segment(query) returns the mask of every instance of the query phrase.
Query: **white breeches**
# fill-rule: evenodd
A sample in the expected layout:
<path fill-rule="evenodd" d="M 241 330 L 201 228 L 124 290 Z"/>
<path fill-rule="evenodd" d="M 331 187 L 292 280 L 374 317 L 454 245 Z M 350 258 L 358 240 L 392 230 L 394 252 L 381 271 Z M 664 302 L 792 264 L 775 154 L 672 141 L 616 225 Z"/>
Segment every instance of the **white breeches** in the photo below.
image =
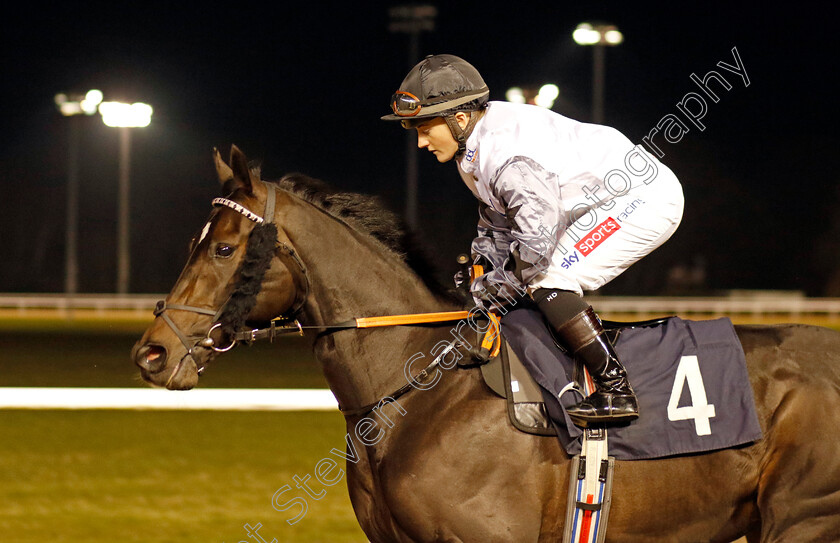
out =
<path fill-rule="evenodd" d="M 665 168 L 661 168 L 660 175 L 648 185 L 637 187 L 581 217 L 564 231 L 559 239 L 546 270 L 529 283 L 529 289 L 552 288 L 573 291 L 581 295 L 585 291 L 595 290 L 606 284 L 669 239 L 681 221 L 684 203 L 682 188 L 674 175 Z"/>

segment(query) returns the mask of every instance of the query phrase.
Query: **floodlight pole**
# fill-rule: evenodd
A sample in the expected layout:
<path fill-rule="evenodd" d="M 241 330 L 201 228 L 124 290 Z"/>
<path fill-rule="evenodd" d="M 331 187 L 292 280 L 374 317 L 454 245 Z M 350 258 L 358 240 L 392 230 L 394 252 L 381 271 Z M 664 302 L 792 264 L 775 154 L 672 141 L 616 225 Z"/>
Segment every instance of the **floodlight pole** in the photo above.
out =
<path fill-rule="evenodd" d="M 393 33 L 407 33 L 409 37 L 409 50 L 408 65 L 410 69 L 419 59 L 419 32 L 434 30 L 434 20 L 438 10 L 432 5 L 404 5 L 389 9 L 390 19 L 389 30 Z M 416 228 L 418 223 L 418 188 L 419 184 L 418 165 L 418 151 L 416 137 L 413 131 L 407 131 L 406 147 L 406 222 L 411 228 Z"/>
<path fill-rule="evenodd" d="M 74 297 L 78 292 L 78 276 L 79 272 L 78 259 L 79 176 L 79 150 L 80 142 L 79 117 L 83 115 L 94 115 L 102 98 L 101 90 L 91 89 L 83 96 L 60 93 L 55 96 L 54 102 L 62 116 L 67 117 L 68 129 L 67 152 L 67 182 L 65 242 L 65 273 L 64 290 L 68 299 Z M 68 315 L 72 317 L 72 304 L 68 304 Z"/>
<path fill-rule="evenodd" d="M 410 227 L 416 228 L 418 221 L 417 213 L 419 176 L 418 171 L 418 150 L 416 136 L 413 130 L 406 131 L 406 220 Z M 409 49 L 409 67 L 412 62 L 417 62 L 417 58 L 419 54 L 419 32 L 410 32 Z"/>
<path fill-rule="evenodd" d="M 130 244 L 129 237 L 130 209 L 129 205 L 130 183 L 130 165 L 131 127 L 119 127 L 119 173 L 118 196 L 118 217 L 117 236 L 118 240 L 117 257 L 117 294 L 124 295 L 128 293 L 130 262 Z"/>
<path fill-rule="evenodd" d="M 604 58 L 605 48 L 603 44 L 598 43 L 593 46 L 593 124 L 603 124 L 604 120 L 604 97 L 605 67 Z"/>
<path fill-rule="evenodd" d="M 68 125 L 67 190 L 66 210 L 65 275 L 64 289 L 66 296 L 73 297 L 78 291 L 78 226 L 79 204 L 79 134 L 78 119 L 70 118 L 66 121 Z"/>
<path fill-rule="evenodd" d="M 146 127 L 151 123 L 152 107 L 147 104 L 139 103 L 129 104 L 117 102 L 103 102 L 99 107 L 99 111 L 102 116 L 103 123 L 107 126 L 119 129 L 119 165 L 118 198 L 117 251 L 117 293 L 123 295 L 128 294 L 130 262 L 130 214 L 129 197 L 130 193 L 131 127 Z"/>
<path fill-rule="evenodd" d="M 603 23 L 585 23 L 578 24 L 573 34 L 574 41 L 580 45 L 593 46 L 592 122 L 596 124 L 602 124 L 604 119 L 604 91 L 605 69 L 605 47 L 619 45 L 623 40 L 623 35 L 615 25 Z"/>

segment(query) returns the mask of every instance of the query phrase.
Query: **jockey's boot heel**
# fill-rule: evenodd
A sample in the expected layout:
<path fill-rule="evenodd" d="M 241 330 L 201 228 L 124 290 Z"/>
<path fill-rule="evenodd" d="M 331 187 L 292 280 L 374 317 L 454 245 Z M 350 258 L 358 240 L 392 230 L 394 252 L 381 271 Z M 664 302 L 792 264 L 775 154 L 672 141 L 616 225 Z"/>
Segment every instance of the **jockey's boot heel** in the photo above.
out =
<path fill-rule="evenodd" d="M 628 422 L 637 418 L 639 413 L 636 396 L 627 378 L 626 370 L 620 361 L 600 321 L 592 308 L 588 307 L 557 329 L 558 336 L 570 353 L 587 368 L 596 385 L 596 391 L 580 402 L 568 408 L 567 412 L 574 423 L 582 427 L 587 427 L 592 424 L 610 424 Z"/>

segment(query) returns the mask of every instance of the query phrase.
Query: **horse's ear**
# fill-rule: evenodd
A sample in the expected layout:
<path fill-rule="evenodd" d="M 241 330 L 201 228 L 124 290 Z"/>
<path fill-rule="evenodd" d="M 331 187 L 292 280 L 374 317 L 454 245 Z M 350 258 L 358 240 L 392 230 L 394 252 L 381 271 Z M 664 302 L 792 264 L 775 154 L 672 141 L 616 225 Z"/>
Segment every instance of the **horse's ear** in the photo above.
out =
<path fill-rule="evenodd" d="M 234 175 L 232 170 L 223 160 L 219 152 L 218 148 L 214 148 L 214 161 L 220 184 L 223 186 L 228 182 L 232 180 Z"/>
<path fill-rule="evenodd" d="M 252 178 L 248 163 L 247 158 L 243 152 L 233 145 L 231 149 L 230 164 L 236 186 L 243 188 L 250 193 L 252 190 Z"/>

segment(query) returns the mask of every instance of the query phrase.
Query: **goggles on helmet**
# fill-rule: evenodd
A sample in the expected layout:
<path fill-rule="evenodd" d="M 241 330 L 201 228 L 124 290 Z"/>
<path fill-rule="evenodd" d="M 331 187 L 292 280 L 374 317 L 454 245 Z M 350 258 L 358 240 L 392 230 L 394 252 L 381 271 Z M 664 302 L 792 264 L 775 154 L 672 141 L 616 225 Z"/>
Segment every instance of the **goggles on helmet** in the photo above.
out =
<path fill-rule="evenodd" d="M 401 117 L 412 117 L 418 115 L 423 109 L 423 116 L 427 116 L 441 113 L 474 100 L 489 95 L 489 91 L 486 86 L 480 89 L 462 92 L 441 96 L 427 100 L 421 100 L 412 93 L 405 91 L 398 91 L 393 94 L 391 98 L 391 108 L 396 116 Z M 432 101 L 432 105 L 428 104 Z"/>
<path fill-rule="evenodd" d="M 394 113 L 395 114 L 402 117 L 408 117 L 416 115 L 420 112 L 421 106 L 421 100 L 411 93 L 404 91 L 396 91 L 391 98 L 391 107 Z"/>

